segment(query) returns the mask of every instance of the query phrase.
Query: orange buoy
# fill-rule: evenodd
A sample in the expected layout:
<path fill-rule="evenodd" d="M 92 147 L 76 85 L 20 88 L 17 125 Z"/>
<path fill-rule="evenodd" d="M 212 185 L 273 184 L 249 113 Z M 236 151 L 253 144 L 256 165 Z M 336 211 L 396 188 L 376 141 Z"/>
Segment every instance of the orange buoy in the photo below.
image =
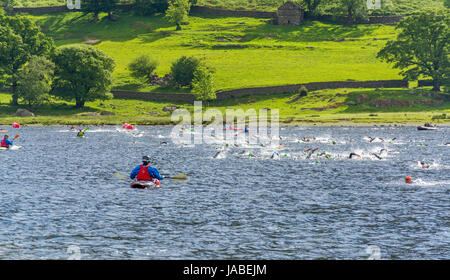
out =
<path fill-rule="evenodd" d="M 412 183 L 412 178 L 409 176 L 408 175 L 405 179 L 405 183 Z"/>

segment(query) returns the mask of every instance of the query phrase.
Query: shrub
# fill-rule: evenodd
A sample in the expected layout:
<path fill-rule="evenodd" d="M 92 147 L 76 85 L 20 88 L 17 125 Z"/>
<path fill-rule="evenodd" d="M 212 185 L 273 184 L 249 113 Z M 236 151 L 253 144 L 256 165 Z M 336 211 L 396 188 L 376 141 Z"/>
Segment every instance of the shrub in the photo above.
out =
<path fill-rule="evenodd" d="M 143 55 L 138 57 L 131 62 L 128 67 L 131 72 L 131 76 L 135 78 L 140 80 L 144 80 L 145 79 L 147 83 L 150 79 L 152 74 L 156 69 L 158 65 L 158 62 L 147 55 Z"/>
<path fill-rule="evenodd" d="M 194 57 L 189 57 L 183 56 L 174 62 L 171 67 L 171 75 L 179 86 L 190 86 L 194 78 L 194 74 L 197 69 L 201 64 L 200 60 Z"/>
<path fill-rule="evenodd" d="M 213 73 L 205 67 L 201 66 L 197 68 L 194 74 L 194 79 L 192 83 L 193 89 L 194 94 L 198 100 L 212 100 L 216 99 L 215 87 Z"/>
<path fill-rule="evenodd" d="M 308 95 L 308 90 L 305 86 L 301 86 L 301 87 L 298 92 L 298 96 L 300 97 L 303 97 Z"/>

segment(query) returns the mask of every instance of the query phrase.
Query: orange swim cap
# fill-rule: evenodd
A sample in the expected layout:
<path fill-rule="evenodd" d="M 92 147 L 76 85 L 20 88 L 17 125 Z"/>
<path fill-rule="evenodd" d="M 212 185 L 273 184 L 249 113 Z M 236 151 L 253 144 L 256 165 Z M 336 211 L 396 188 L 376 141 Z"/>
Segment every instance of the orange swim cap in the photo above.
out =
<path fill-rule="evenodd" d="M 408 175 L 405 179 L 405 183 L 411 183 L 412 182 L 412 178 L 409 176 Z"/>

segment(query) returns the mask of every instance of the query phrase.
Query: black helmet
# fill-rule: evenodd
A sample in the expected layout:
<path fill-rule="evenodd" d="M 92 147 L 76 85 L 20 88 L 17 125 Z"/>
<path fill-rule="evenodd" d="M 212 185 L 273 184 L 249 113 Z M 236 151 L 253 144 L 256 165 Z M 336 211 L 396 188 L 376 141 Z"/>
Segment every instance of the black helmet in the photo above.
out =
<path fill-rule="evenodd" d="M 150 157 L 148 156 L 143 156 L 142 161 L 145 162 L 150 162 Z"/>

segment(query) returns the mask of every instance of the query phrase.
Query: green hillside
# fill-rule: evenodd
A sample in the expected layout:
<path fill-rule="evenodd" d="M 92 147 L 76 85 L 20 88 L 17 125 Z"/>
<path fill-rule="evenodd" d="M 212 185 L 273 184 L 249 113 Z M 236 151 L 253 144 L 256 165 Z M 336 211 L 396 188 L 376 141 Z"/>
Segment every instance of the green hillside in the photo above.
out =
<path fill-rule="evenodd" d="M 113 57 L 117 63 L 115 74 L 116 81 L 115 87 L 120 89 L 165 90 L 139 86 L 131 76 L 126 66 L 136 57 L 143 54 L 149 54 L 161 63 L 156 72 L 161 75 L 169 73 L 171 63 L 182 55 L 190 55 L 200 57 L 207 64 L 215 68 L 217 89 L 227 89 L 323 81 L 395 79 L 400 78 L 398 72 L 376 58 L 376 54 L 387 41 L 395 36 L 394 26 L 362 25 L 348 26 L 319 22 L 307 22 L 299 27 L 285 27 L 272 25 L 266 20 L 247 18 L 238 18 L 203 16 L 193 16 L 189 18 L 190 25 L 183 26 L 183 31 L 175 31 L 175 26 L 168 23 L 164 17 L 140 17 L 129 14 L 122 14 L 118 22 L 111 22 L 105 16 L 99 23 L 91 23 L 91 17 L 78 13 L 56 14 L 33 16 L 45 32 L 54 38 L 58 46 L 79 43 L 93 43 Z"/>
<path fill-rule="evenodd" d="M 245 10 L 263 10 L 270 11 L 274 10 L 282 4 L 286 0 L 198 0 L 197 4 L 200 5 L 215 7 L 228 9 Z M 408 14 L 412 13 L 418 9 L 427 8 L 443 8 L 443 0 L 391 0 L 393 6 L 390 12 L 397 14 Z M 67 1 L 65 0 L 16 0 L 16 7 L 34 7 L 57 6 L 65 5 Z M 130 0 L 122 0 L 123 3 L 130 3 Z"/>

